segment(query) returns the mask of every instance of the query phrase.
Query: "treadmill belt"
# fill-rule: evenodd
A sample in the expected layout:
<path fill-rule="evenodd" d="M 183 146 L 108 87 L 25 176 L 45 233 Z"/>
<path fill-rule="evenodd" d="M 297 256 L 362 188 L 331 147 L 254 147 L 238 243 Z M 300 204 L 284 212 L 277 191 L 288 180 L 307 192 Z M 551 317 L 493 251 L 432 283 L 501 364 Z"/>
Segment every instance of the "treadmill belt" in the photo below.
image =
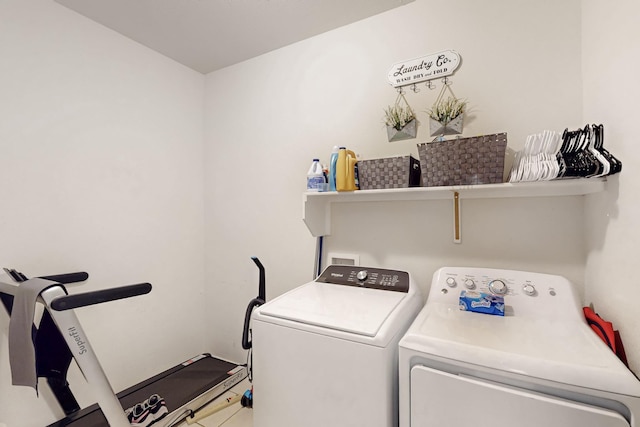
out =
<path fill-rule="evenodd" d="M 154 393 L 159 395 L 163 398 L 170 413 L 181 407 L 227 379 L 233 374 L 232 370 L 236 369 L 238 365 L 215 358 L 208 354 L 203 354 L 168 370 L 121 392 L 117 394 L 124 410 L 146 399 Z M 78 427 L 102 427 L 109 426 L 99 406 L 94 404 L 48 426 L 53 427 L 73 426 Z"/>

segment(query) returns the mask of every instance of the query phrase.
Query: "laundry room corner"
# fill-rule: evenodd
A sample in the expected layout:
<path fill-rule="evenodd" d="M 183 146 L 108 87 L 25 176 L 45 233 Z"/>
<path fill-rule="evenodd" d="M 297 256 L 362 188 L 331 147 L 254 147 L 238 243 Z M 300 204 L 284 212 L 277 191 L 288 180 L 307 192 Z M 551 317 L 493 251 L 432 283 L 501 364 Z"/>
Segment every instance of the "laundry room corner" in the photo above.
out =
<path fill-rule="evenodd" d="M 593 304 L 595 311 L 611 322 L 620 332 L 630 365 L 636 373 L 640 371 L 640 338 L 636 332 L 640 326 L 640 320 L 633 297 L 637 294 L 637 284 L 635 279 L 636 255 L 636 242 L 640 241 L 640 231 L 636 222 L 640 214 L 640 206 L 636 196 L 640 191 L 640 151 L 635 134 L 637 130 L 634 114 L 640 94 L 640 85 L 635 72 L 640 66 L 640 47 L 637 42 L 640 38 L 640 31 L 635 23 L 640 17 L 640 6 L 636 2 L 627 0 L 618 2 L 612 7 L 597 1 L 582 0 L 583 89 L 584 93 L 583 115 L 586 122 L 601 121 L 607 124 L 606 140 L 611 149 L 619 155 L 623 162 L 624 172 L 608 181 L 606 192 L 588 196 L 586 206 L 586 231 L 589 253 L 585 277 L 585 303 Z"/>
<path fill-rule="evenodd" d="M 423 122 L 415 139 L 388 142 L 384 124 L 384 109 L 398 94 L 384 77 L 396 61 L 453 48 L 463 56 L 461 67 L 451 79 L 455 91 L 469 101 L 471 118 L 465 126 L 465 135 L 507 132 L 510 150 L 520 150 L 528 134 L 543 130 L 581 126 L 582 93 L 580 29 L 580 1 L 520 3 L 496 0 L 490 8 L 478 2 L 417 0 L 395 9 L 268 53 L 207 75 L 205 136 L 208 300 L 229 301 L 222 309 L 210 311 L 211 324 L 236 325 L 215 338 L 212 348 L 222 348 L 226 357 L 241 357 L 237 332 L 241 324 L 244 304 L 255 295 L 255 272 L 248 257 L 258 255 L 267 269 L 268 300 L 312 278 L 316 240 L 302 222 L 301 212 L 306 172 L 313 157 L 328 165 L 333 145 L 346 146 L 363 159 L 417 154 L 417 143 L 429 142 L 427 112 L 438 92 L 422 86 L 418 92 L 407 91 L 406 96 Z M 539 271 L 567 275 L 583 293 L 584 273 L 583 197 L 574 197 L 462 201 L 462 244 L 453 243 L 451 201 L 384 203 L 341 203 L 332 210 L 332 231 L 323 240 L 323 260 L 331 252 L 359 254 L 361 264 L 410 270 L 424 293 L 437 266 L 468 264 Z M 538 22 L 546 22 L 545 31 L 540 33 Z"/>

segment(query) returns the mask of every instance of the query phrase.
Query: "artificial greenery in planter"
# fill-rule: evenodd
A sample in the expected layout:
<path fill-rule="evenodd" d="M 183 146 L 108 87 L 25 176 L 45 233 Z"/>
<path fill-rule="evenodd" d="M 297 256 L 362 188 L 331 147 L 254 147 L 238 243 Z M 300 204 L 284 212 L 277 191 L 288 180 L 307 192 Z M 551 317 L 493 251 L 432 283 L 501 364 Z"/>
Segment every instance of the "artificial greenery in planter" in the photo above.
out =
<path fill-rule="evenodd" d="M 467 105 L 467 101 L 461 100 L 455 97 L 448 84 L 445 84 L 437 99 L 429 111 L 431 136 L 438 135 L 442 136 L 447 135 L 462 134 L 464 113 Z M 447 89 L 451 92 L 451 96 L 446 99 L 443 98 L 444 93 Z"/>
<path fill-rule="evenodd" d="M 387 134 L 389 142 L 407 139 L 416 137 L 417 131 L 417 120 L 413 111 L 402 94 L 400 92 L 395 104 L 385 109 L 385 124 L 387 128 Z M 404 106 L 399 102 L 404 101 Z"/>

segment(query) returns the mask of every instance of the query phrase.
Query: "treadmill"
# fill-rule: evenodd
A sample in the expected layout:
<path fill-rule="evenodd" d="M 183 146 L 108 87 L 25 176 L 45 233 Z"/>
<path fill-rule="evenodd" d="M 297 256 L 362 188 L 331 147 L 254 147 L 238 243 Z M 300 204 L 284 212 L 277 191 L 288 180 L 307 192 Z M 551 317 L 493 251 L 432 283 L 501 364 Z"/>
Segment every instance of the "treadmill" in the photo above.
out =
<path fill-rule="evenodd" d="M 19 271 L 4 268 L 12 283 L 7 283 L 0 276 L 0 299 L 10 317 L 21 284 L 28 281 L 43 286 L 36 301 L 44 306 L 43 314 L 38 325 L 32 324 L 31 333 L 35 351 L 37 377 L 45 378 L 55 397 L 66 416 L 48 427 L 72 426 L 77 427 L 130 427 L 123 408 L 129 408 L 155 394 L 160 395 L 165 401 L 169 414 L 153 424 L 159 427 L 175 426 L 247 377 L 247 367 L 218 359 L 207 353 L 199 355 L 119 393 L 115 394 L 73 310 L 77 308 L 146 294 L 151 291 L 151 284 L 144 283 L 71 295 L 69 295 L 63 285 L 85 281 L 88 277 L 87 272 L 82 272 L 40 277 L 29 279 Z M 81 410 L 70 388 L 66 378 L 70 363 L 74 358 L 87 382 L 95 392 L 97 403 Z M 73 335 L 60 332 L 73 330 Z M 82 346 L 75 340 L 80 337 Z"/>

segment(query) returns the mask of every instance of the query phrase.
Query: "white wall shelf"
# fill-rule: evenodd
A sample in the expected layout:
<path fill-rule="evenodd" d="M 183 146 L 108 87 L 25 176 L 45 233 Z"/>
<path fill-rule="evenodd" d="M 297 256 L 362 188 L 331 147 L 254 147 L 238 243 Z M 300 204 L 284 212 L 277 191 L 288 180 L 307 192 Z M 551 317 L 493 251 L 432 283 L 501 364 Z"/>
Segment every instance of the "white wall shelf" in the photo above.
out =
<path fill-rule="evenodd" d="M 416 201 L 445 200 L 466 199 L 497 198 L 533 197 L 566 196 L 576 196 L 590 194 L 603 191 L 605 187 L 606 178 L 579 178 L 553 181 L 454 186 L 440 187 L 419 187 L 396 189 L 370 190 L 364 190 L 349 192 L 304 192 L 303 197 L 303 220 L 314 237 L 331 235 L 331 208 L 334 203 Z"/>

